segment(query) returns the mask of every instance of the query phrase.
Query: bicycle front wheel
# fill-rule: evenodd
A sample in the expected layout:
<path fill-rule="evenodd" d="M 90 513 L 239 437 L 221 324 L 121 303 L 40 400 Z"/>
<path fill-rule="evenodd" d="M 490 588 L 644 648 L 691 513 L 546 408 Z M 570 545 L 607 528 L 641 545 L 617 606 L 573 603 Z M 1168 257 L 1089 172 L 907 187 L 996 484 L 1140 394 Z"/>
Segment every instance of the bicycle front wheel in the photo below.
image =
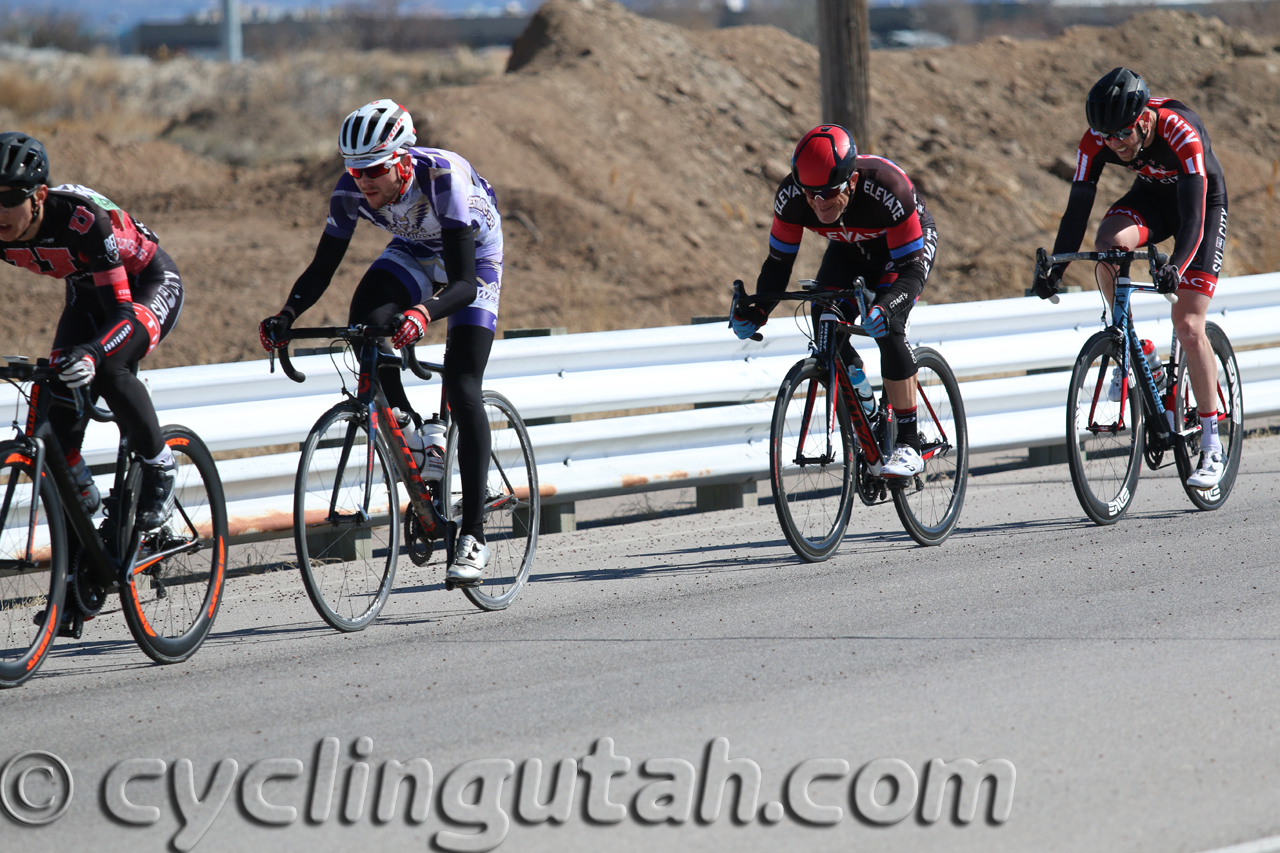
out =
<path fill-rule="evenodd" d="M 828 387 L 828 370 L 811 357 L 794 365 L 782 382 L 775 401 L 770 438 L 770 476 L 775 508 L 785 537 L 798 556 L 809 563 L 824 560 L 839 546 L 847 526 L 852 506 L 854 450 L 853 432 L 848 411 L 841 394 Z M 827 424 L 828 399 L 835 393 L 835 423 Z"/>
<path fill-rule="evenodd" d="M 483 529 L 485 541 L 490 550 L 490 561 L 478 585 L 463 587 L 464 594 L 478 608 L 489 611 L 505 609 L 513 602 L 528 579 L 535 553 L 540 521 L 540 497 L 535 456 L 526 427 L 513 405 L 501 393 L 485 390 L 482 396 L 491 437 L 491 450 L 485 496 Z M 450 428 L 442 493 L 448 508 L 447 516 L 460 523 L 462 504 L 461 474 L 458 464 L 458 427 L 455 420 Z"/>
<path fill-rule="evenodd" d="M 23 683 L 35 673 L 46 657 L 63 616 L 67 565 L 67 547 L 64 516 L 55 487 L 50 476 L 39 477 L 40 489 L 35 489 L 34 461 L 24 444 L 9 440 L 0 444 L 0 687 L 12 687 Z"/>
<path fill-rule="evenodd" d="M 1066 435 L 1069 467 L 1074 488 L 1082 508 L 1091 520 L 1100 525 L 1114 524 L 1130 506 L 1136 487 L 1145 445 L 1143 410 L 1134 375 L 1130 370 L 1129 394 L 1123 399 L 1112 400 L 1112 380 L 1113 368 L 1122 363 L 1121 346 L 1111 332 L 1104 330 L 1091 337 L 1082 349 L 1074 365 L 1068 393 L 1066 417 Z"/>
<path fill-rule="evenodd" d="M 136 643 L 150 659 L 166 664 L 184 661 L 197 651 L 211 631 L 221 602 L 226 569 L 228 524 L 222 484 L 212 456 L 195 432 L 183 426 L 164 426 L 162 436 L 176 460 L 175 505 L 171 517 L 161 528 L 143 533 L 133 566 L 120 593 L 123 614 Z"/>
<path fill-rule="evenodd" d="M 918 370 L 915 378 L 917 422 L 925 468 L 922 473 L 892 490 L 895 508 L 905 529 L 918 544 L 927 546 L 940 544 L 948 538 L 957 523 L 964 500 L 967 483 L 968 444 L 965 411 L 957 380 L 942 355 L 931 348 L 917 347 L 915 353 Z"/>
<path fill-rule="evenodd" d="M 363 630 L 376 618 L 390 595 L 399 551 L 399 506 L 395 478 L 388 451 L 379 433 L 371 432 L 364 407 L 343 402 L 322 415 L 304 442 L 295 483 L 294 514 L 295 545 L 304 586 L 317 612 L 331 627 L 344 632 Z"/>
<path fill-rule="evenodd" d="M 1183 430 L 1194 430 L 1174 448 L 1177 467 L 1187 495 L 1198 509 L 1209 511 L 1221 508 L 1230 493 L 1238 472 L 1243 444 L 1243 407 L 1240 374 L 1232 346 L 1223 330 L 1211 321 L 1206 326 L 1206 334 L 1212 348 L 1215 371 L 1219 437 L 1222 445 L 1224 466 L 1223 476 L 1217 486 L 1208 490 L 1199 490 L 1186 485 L 1186 479 L 1194 472 L 1198 459 L 1201 422 L 1188 374 L 1185 349 L 1177 367 L 1174 402 L 1174 421 Z"/>

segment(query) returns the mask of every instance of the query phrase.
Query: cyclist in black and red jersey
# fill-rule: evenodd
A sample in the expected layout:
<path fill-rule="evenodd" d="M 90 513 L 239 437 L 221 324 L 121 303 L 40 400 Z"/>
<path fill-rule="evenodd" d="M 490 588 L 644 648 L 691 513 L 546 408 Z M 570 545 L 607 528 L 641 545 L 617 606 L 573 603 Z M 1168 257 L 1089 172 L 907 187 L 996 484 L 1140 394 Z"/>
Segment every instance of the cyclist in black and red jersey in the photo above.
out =
<path fill-rule="evenodd" d="M 897 428 L 896 446 L 879 473 L 886 477 L 911 477 L 923 471 L 916 417 L 916 398 L 911 382 L 917 372 L 914 354 L 905 337 L 907 318 L 933 266 L 937 242 L 935 223 L 906 173 L 891 161 L 877 156 L 859 156 L 853 136 L 839 125 L 821 125 L 802 136 L 793 153 L 791 174 L 782 181 L 775 196 L 769 254 L 757 279 L 756 294 L 778 293 L 786 289 L 805 229 L 830 239 L 816 278 L 820 288 L 846 290 L 859 275 L 875 288 L 876 295 L 861 324 L 879 345 L 884 388 L 893 406 Z M 738 307 L 730 321 L 737 337 L 747 339 L 766 323 L 772 304 Z M 846 342 L 843 358 L 860 370 L 863 362 Z"/>
<path fill-rule="evenodd" d="M 1180 344 L 1186 353 L 1189 375 L 1202 425 L 1200 462 L 1186 483 L 1193 488 L 1212 489 L 1220 481 L 1224 466 L 1218 430 L 1216 373 L 1211 346 L 1205 334 L 1206 314 L 1221 271 L 1226 238 L 1227 196 L 1224 174 L 1199 116 L 1180 101 L 1150 97 L 1148 85 L 1132 70 L 1117 67 L 1098 81 L 1087 96 L 1086 111 L 1089 128 L 1080 142 L 1074 179 L 1053 252 L 1077 252 L 1085 233 L 1101 172 L 1108 163 L 1120 164 L 1136 174 L 1130 190 L 1107 210 L 1094 241 L 1097 252 L 1119 247 L 1132 250 L 1173 237 L 1175 242 L 1169 262 L 1157 271 L 1154 282 L 1161 293 L 1178 292 L 1178 302 L 1172 306 L 1172 319 Z M 1056 265 L 1034 281 L 1033 291 L 1042 298 L 1050 298 L 1057 290 L 1066 265 Z M 1110 304 L 1116 271 L 1108 265 L 1098 265 L 1099 287 Z M 1118 373 L 1112 379 L 1111 399 L 1119 400 L 1123 378 Z"/>
<path fill-rule="evenodd" d="M 104 398 L 134 450 L 145 461 L 137 524 L 142 529 L 157 529 L 173 511 L 176 464 L 170 448 L 163 442 L 159 422 L 147 390 L 134 373 L 136 366 L 175 326 L 183 304 L 183 287 L 175 264 L 159 246 L 155 233 L 95 191 L 79 185 L 48 186 L 49 164 L 44 145 L 24 133 L 0 132 L 0 253 L 8 264 L 65 281 L 65 307 L 56 328 L 50 362 L 62 368 L 54 387 L 76 388 L 88 385 L 92 396 Z M 92 515 L 101 499 L 81 454 L 85 424 L 64 407 L 49 411 L 50 424 L 61 444 L 80 491 L 81 506 Z"/>

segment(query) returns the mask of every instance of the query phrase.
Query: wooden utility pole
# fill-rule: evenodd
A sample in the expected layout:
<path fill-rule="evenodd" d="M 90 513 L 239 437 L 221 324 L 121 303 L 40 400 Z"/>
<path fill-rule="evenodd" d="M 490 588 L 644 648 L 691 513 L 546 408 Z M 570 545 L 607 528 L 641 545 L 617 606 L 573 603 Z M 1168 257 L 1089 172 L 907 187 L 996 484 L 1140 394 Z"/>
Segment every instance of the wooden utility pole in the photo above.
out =
<path fill-rule="evenodd" d="M 817 25 L 820 56 L 821 106 L 823 120 L 841 125 L 852 133 L 860 151 L 871 152 L 869 86 L 869 17 L 867 0 L 817 0 Z"/>

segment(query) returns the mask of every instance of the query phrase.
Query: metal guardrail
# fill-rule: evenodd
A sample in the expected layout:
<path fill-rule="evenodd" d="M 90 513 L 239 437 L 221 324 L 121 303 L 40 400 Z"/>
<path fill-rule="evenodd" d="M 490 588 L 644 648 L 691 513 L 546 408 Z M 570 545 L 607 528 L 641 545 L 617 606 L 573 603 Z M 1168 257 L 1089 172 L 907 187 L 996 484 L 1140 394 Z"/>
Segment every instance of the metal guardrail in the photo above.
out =
<path fill-rule="evenodd" d="M 764 330 L 763 342 L 739 341 L 723 326 L 711 324 L 495 341 L 484 384 L 506 395 L 527 419 L 680 407 L 676 410 L 530 426 L 546 504 L 667 488 L 742 483 L 766 478 L 771 398 L 789 367 L 807 352 L 806 319 L 787 316 L 780 309 Z M 1102 303 L 1096 293 L 1064 294 L 1057 307 L 1033 298 L 916 307 L 909 339 L 940 349 L 962 381 L 972 452 L 1061 445 L 1068 370 L 1084 341 L 1102 326 Z M 254 535 L 289 529 L 297 448 L 319 415 L 339 400 L 341 354 L 305 356 L 294 360 L 309 377 L 301 386 L 268 371 L 264 361 L 184 367 L 144 372 L 162 422 L 192 426 L 215 451 L 274 448 L 276 452 L 219 462 L 231 510 L 233 534 Z M 1280 413 L 1280 273 L 1222 280 L 1209 317 L 1224 328 L 1237 350 L 1247 418 Z M 1172 330 L 1167 303 L 1162 298 L 1137 294 L 1133 306 L 1137 332 L 1167 356 Z M 91 465 L 115 460 L 115 428 L 91 423 L 83 452 Z M 438 378 L 427 384 L 405 373 L 405 384 L 415 408 L 427 414 L 439 405 Z M 879 385 L 879 353 L 874 346 L 861 347 L 869 377 Z M 24 417 L 13 388 L 0 388 L 0 408 Z M 423 360 L 441 361 L 443 346 L 420 347 Z M 691 409 L 689 404 L 737 404 Z"/>

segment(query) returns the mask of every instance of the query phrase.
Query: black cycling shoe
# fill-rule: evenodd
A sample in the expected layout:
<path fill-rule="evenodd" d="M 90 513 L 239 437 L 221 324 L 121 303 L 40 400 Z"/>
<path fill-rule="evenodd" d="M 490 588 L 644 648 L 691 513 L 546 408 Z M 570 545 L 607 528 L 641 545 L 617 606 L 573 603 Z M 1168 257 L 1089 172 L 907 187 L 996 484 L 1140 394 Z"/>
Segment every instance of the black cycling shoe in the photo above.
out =
<path fill-rule="evenodd" d="M 157 464 L 143 463 L 143 469 L 137 518 L 138 527 L 142 530 L 153 530 L 162 526 L 172 514 L 175 502 L 176 461 Z"/>
<path fill-rule="evenodd" d="M 94 483 L 92 475 L 82 457 L 75 465 L 70 466 L 70 472 L 79 494 L 79 504 L 87 516 L 92 516 L 97 510 L 102 502 L 99 491 Z"/>

